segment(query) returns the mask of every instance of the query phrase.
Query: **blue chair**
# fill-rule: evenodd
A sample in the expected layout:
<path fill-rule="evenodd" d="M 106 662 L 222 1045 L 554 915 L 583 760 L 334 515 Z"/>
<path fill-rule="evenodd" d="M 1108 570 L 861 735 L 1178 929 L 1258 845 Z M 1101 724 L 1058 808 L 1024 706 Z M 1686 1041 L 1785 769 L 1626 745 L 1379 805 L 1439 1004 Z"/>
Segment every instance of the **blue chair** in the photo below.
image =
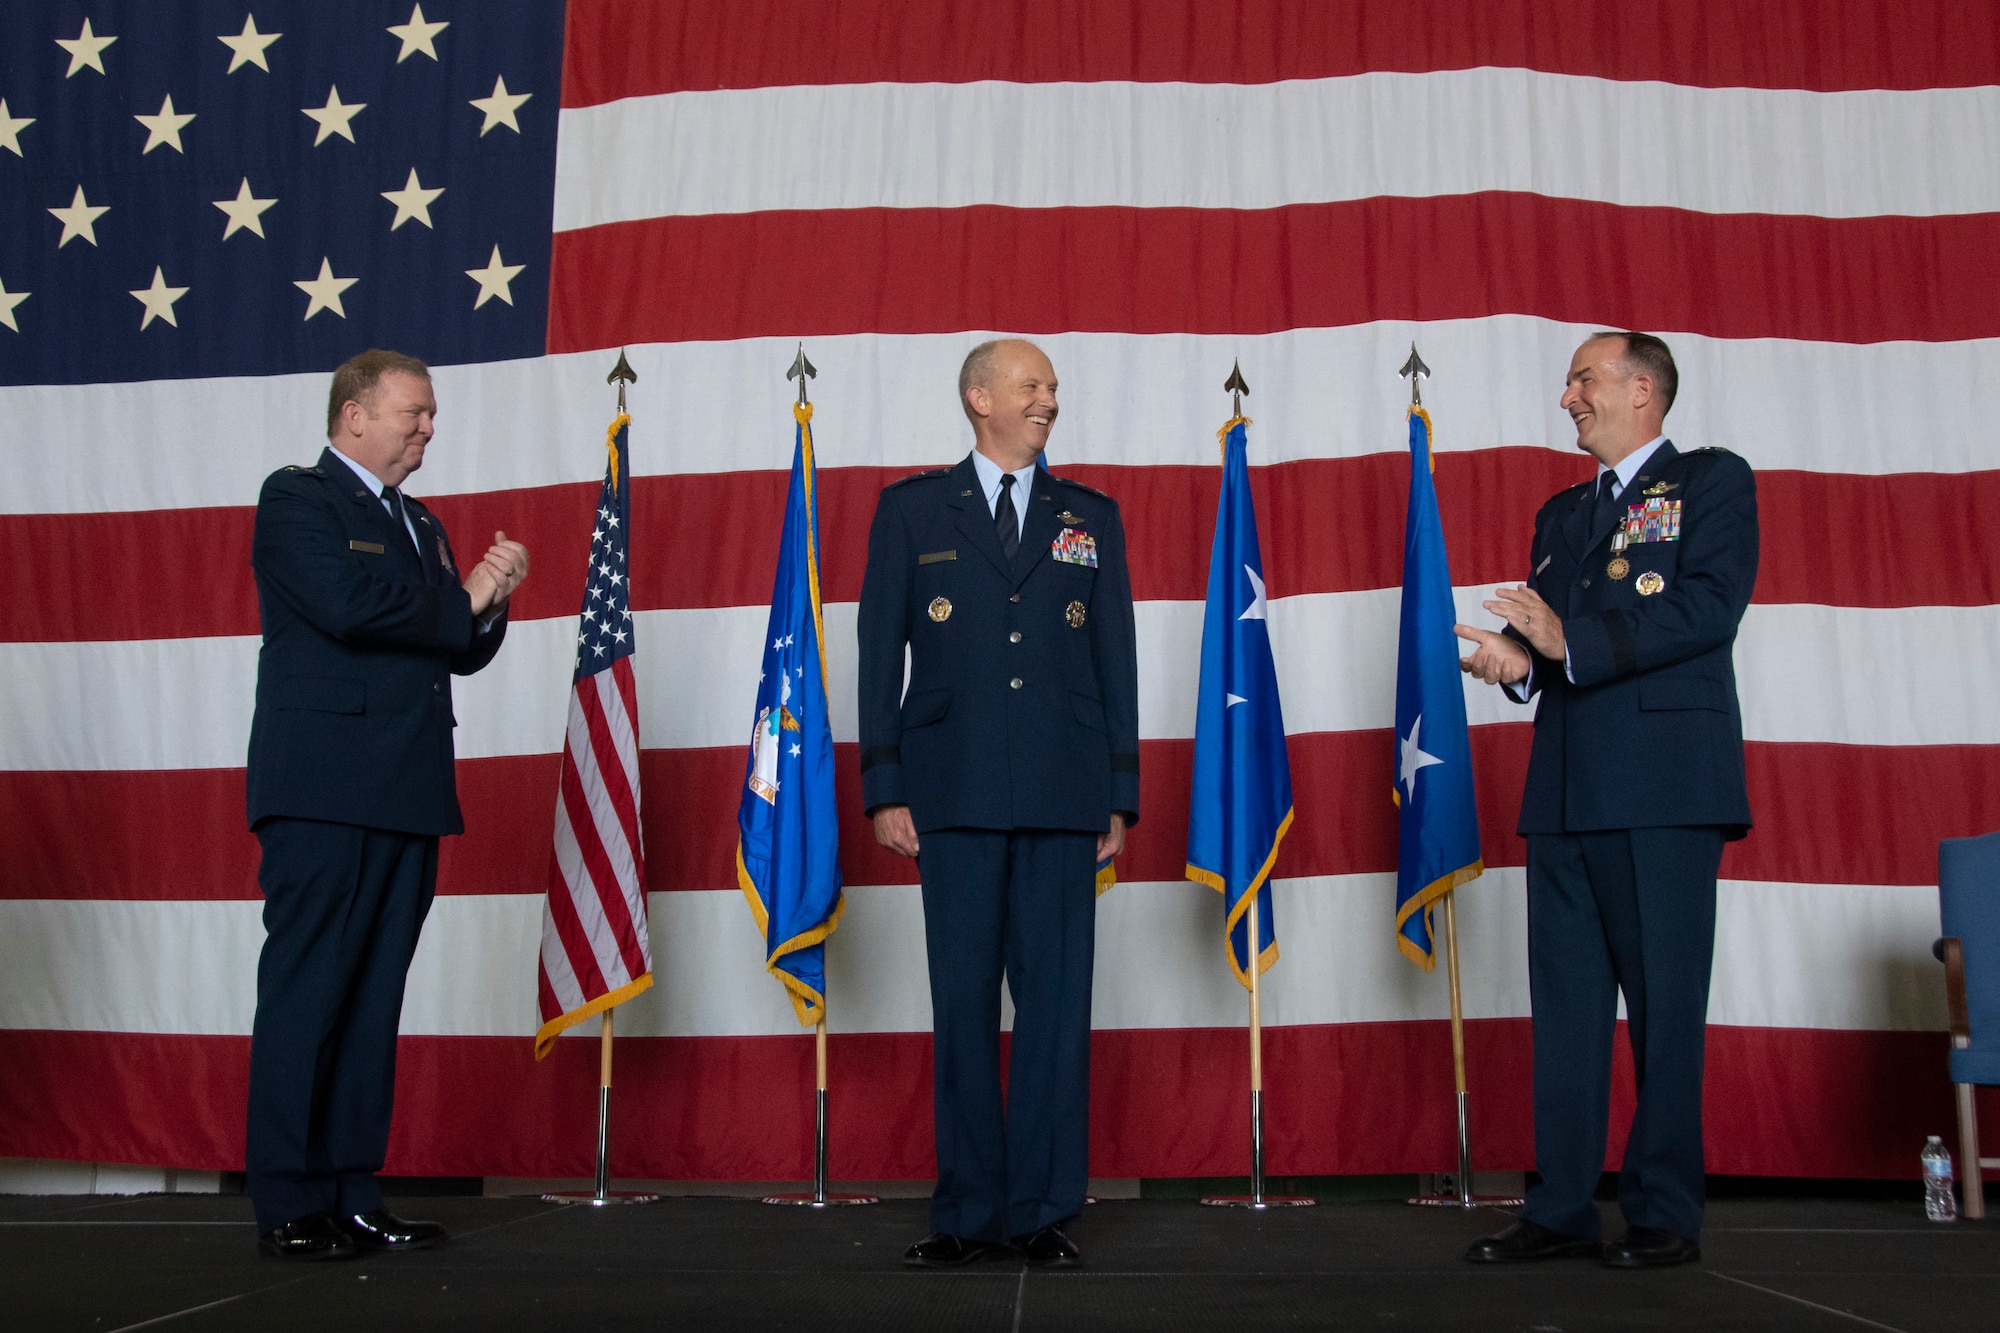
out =
<path fill-rule="evenodd" d="M 1949 1075 L 1956 1089 L 1964 1216 L 1973 1219 L 1984 1218 L 1983 1170 L 2000 1168 L 2000 1158 L 1980 1158 L 1974 1095 L 1975 1085 L 2000 1085 L 2000 832 L 1981 836 L 1941 840 L 1939 851 L 1939 891 L 1943 936 L 1936 951 L 1945 965 L 1952 1048 L 1949 1054 Z"/>

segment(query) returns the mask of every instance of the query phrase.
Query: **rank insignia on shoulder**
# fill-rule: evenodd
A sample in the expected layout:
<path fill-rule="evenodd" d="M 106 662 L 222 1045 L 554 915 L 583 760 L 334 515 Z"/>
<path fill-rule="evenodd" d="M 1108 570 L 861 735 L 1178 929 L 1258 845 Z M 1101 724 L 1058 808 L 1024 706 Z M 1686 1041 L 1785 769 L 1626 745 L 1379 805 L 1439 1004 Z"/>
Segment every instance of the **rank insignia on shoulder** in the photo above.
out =
<path fill-rule="evenodd" d="M 1639 576 L 1635 584 L 1636 590 L 1643 596 L 1649 596 L 1664 590 L 1664 578 L 1656 571 L 1647 571 Z"/>
<path fill-rule="evenodd" d="M 1094 536 L 1069 527 L 1065 528 L 1052 543 L 1052 556 L 1056 561 L 1094 568 L 1099 564 Z"/>
<path fill-rule="evenodd" d="M 1677 487 L 1679 483 L 1667 482 L 1660 482 L 1644 490 L 1642 494 L 1646 496 L 1660 496 Z"/>
<path fill-rule="evenodd" d="M 1079 629 L 1083 627 L 1087 618 L 1087 609 L 1081 601 L 1072 600 L 1065 609 L 1065 619 L 1070 628 Z"/>
<path fill-rule="evenodd" d="M 952 603 L 947 599 L 941 596 L 936 598 L 929 604 L 928 611 L 929 618 L 936 622 L 943 622 L 949 618 L 952 613 Z"/>
<path fill-rule="evenodd" d="M 322 478 L 326 476 L 324 470 L 315 465 L 286 465 L 283 471 L 302 473 Z"/>

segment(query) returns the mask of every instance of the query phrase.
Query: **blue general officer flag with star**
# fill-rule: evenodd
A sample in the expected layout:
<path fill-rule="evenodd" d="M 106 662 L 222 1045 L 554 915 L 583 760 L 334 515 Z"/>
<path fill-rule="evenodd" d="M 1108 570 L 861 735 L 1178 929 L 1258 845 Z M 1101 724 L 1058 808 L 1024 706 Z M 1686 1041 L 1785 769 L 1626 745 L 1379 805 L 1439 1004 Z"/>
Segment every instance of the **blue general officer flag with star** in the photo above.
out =
<path fill-rule="evenodd" d="M 822 1021 L 825 1003 L 824 940 L 835 930 L 844 907 L 838 852 L 838 824 L 818 566 L 815 479 L 810 403 L 795 405 L 796 439 L 750 745 L 739 809 L 738 880 L 765 939 L 766 966 L 786 988 L 802 1025 Z"/>
<path fill-rule="evenodd" d="M 1202 642 L 1186 876 L 1224 894 L 1229 957 L 1238 980 L 1249 986 L 1249 907 L 1256 904 L 1259 974 L 1276 961 L 1275 920 L 1267 884 L 1281 842 L 1294 817 L 1282 712 L 1266 618 L 1267 600 L 1247 466 L 1246 419 L 1238 417 L 1223 427 L 1223 477 L 1210 565 Z"/>
<path fill-rule="evenodd" d="M 318 0 L 310 5 L 204 0 L 11 0 L 0 8 L 0 384 L 73 384 L 325 371 L 367 346 L 393 346 L 437 365 L 511 359 L 544 353 L 564 9 L 549 0 Z"/>
<path fill-rule="evenodd" d="M 1410 408 L 1409 441 L 1412 463 L 1407 517 L 1399 633 L 1394 796 L 1400 811 L 1396 919 L 1397 943 L 1405 955 L 1428 971 L 1436 965 L 1431 913 L 1440 897 L 1483 873 L 1458 645 L 1452 629 L 1457 618 L 1433 477 L 1430 416 L 1420 406 Z"/>

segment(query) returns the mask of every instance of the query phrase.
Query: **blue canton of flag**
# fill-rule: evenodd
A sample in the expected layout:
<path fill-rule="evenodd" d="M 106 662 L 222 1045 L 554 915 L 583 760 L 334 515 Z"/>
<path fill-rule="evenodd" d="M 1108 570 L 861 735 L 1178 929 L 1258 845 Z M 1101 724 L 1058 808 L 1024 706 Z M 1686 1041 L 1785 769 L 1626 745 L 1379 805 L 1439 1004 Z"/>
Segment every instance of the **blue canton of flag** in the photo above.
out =
<path fill-rule="evenodd" d="M 795 405 L 796 441 L 745 779 L 739 807 L 738 877 L 765 941 L 767 967 L 787 989 L 802 1025 L 822 1020 L 825 1005 L 824 940 L 835 930 L 844 907 L 838 852 L 838 825 L 817 552 L 815 477 L 810 404 Z"/>
<path fill-rule="evenodd" d="M 544 353 L 564 6 L 544 0 L 322 0 L 314 4 L 12 0 L 0 12 L 0 384 L 63 384 L 325 371 L 367 346 L 391 346 L 438 364 L 515 359 Z"/>
<path fill-rule="evenodd" d="M 1436 965 L 1431 909 L 1444 894 L 1483 873 L 1457 640 L 1454 635 L 1455 606 L 1432 472 L 1430 417 L 1421 407 L 1410 409 L 1409 444 L 1412 460 L 1402 586 L 1395 724 L 1396 743 L 1394 797 L 1400 810 L 1396 918 L 1397 942 L 1403 953 L 1428 971 Z"/>
<path fill-rule="evenodd" d="M 1267 601 L 1247 467 L 1246 419 L 1238 418 L 1223 427 L 1223 476 L 1210 568 L 1202 643 L 1186 877 L 1223 893 L 1231 963 L 1240 982 L 1249 986 L 1248 907 L 1257 904 L 1258 973 L 1276 962 L 1275 919 L 1266 883 L 1294 814 L 1284 727 L 1266 616 Z"/>

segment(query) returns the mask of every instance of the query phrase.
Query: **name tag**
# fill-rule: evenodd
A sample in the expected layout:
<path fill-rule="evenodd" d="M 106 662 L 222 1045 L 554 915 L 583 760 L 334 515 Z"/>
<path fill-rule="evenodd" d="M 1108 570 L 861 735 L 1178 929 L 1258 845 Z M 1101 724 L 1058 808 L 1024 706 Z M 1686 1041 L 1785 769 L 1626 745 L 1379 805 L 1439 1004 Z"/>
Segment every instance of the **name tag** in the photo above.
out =
<path fill-rule="evenodd" d="M 386 548 L 382 544 L 355 539 L 351 539 L 348 544 L 350 550 L 376 554 L 384 554 Z"/>
<path fill-rule="evenodd" d="M 955 561 L 957 557 L 956 549 L 920 554 L 917 562 L 920 566 L 947 561 Z"/>

